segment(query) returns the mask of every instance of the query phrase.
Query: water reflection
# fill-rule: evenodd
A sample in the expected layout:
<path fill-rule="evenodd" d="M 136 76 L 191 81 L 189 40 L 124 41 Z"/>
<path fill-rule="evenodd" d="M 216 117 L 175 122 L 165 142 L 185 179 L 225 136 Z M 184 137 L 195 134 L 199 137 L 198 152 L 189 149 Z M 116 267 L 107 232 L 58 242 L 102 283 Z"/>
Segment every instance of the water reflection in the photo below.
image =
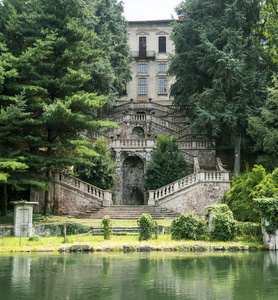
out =
<path fill-rule="evenodd" d="M 239 253 L 155 253 L 111 254 L 105 253 L 75 254 L 26 254 L 0 255 L 0 281 L 1 299 L 34 299 L 39 300 L 50 299 L 77 300 L 94 299 L 118 300 L 127 299 L 162 300 L 181 299 L 278 299 L 278 253 L 272 250 L 271 252 Z"/>

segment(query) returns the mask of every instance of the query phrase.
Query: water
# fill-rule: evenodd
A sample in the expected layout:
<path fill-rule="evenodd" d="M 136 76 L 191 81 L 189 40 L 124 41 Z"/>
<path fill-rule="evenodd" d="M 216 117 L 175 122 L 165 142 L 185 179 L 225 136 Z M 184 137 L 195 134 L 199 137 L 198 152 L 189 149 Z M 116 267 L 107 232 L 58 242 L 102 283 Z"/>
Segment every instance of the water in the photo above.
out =
<path fill-rule="evenodd" d="M 239 253 L 232 253 L 228 252 L 218 253 L 205 252 L 201 253 L 135 253 L 129 254 L 119 253 L 113 254 L 109 253 L 45 254 L 22 254 L 0 255 L 0 300 L 15 300 L 27 299 L 42 300 L 47 299 L 56 300 L 60 299 L 67 300 L 103 299 L 108 300 L 123 300 L 140 299 L 144 300 L 197 299 L 226 299 L 253 299 L 278 299 L 278 252 L 270 251 L 269 252 Z"/>

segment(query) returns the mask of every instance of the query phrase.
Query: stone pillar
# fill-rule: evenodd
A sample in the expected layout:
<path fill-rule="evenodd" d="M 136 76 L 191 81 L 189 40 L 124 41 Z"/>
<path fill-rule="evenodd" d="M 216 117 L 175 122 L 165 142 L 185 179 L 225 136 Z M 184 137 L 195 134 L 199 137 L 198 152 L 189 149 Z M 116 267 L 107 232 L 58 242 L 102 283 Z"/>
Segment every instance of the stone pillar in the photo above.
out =
<path fill-rule="evenodd" d="M 149 191 L 149 193 L 148 206 L 155 206 L 154 191 Z"/>
<path fill-rule="evenodd" d="M 17 237 L 24 236 L 28 236 L 32 235 L 32 224 L 33 210 L 33 206 L 38 204 L 38 202 L 28 202 L 14 201 L 10 203 L 14 205 L 14 236 Z"/>
<path fill-rule="evenodd" d="M 112 193 L 109 191 L 104 191 L 104 195 L 103 204 L 104 207 L 110 206 L 112 203 Z"/>

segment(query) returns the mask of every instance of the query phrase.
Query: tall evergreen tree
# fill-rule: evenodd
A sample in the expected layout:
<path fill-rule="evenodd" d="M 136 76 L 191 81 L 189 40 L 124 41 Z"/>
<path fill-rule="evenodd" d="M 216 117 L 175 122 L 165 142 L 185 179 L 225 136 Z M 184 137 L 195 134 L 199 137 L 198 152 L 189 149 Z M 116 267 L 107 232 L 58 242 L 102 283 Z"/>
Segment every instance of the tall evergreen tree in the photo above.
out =
<path fill-rule="evenodd" d="M 144 175 L 144 187 L 146 191 L 150 190 L 154 190 L 177 180 L 188 175 L 190 172 L 189 165 L 186 161 L 184 155 L 179 147 L 177 138 L 165 136 L 162 134 L 157 136 L 157 146 L 153 153 L 152 161 L 151 161 L 146 165 L 146 169 Z"/>
<path fill-rule="evenodd" d="M 259 45 L 261 50 L 261 55 L 268 63 L 268 70 L 271 77 L 273 72 L 278 72 L 278 55 L 277 51 L 278 47 L 278 0 L 260 0 L 261 7 L 260 12 L 260 18 L 259 22 L 253 31 L 257 38 L 257 45 Z"/>
<path fill-rule="evenodd" d="M 112 65 L 112 60 L 110 56 L 109 47 L 105 48 L 101 41 L 103 37 L 97 34 L 95 28 L 99 21 L 91 8 L 95 1 L 65 0 L 28 0 L 23 2 L 19 0 L 4 0 L 0 6 L 0 42 L 12 58 L 6 69 L 14 76 L 7 76 L 1 81 L 0 105 L 3 110 L 7 110 L 15 104 L 16 95 L 24 95 L 24 109 L 21 113 L 26 113 L 26 118 L 20 119 L 23 124 L 16 137 L 18 142 L 11 145 L 13 150 L 19 148 L 24 158 L 24 163 L 29 167 L 27 172 L 37 174 L 35 181 L 39 182 L 39 172 L 43 170 L 45 177 L 45 185 L 51 180 L 52 172 L 65 170 L 70 166 L 82 163 L 91 163 L 86 159 L 98 154 L 91 149 L 83 130 L 98 130 L 104 127 L 115 127 L 113 123 L 94 120 L 111 99 L 110 95 L 120 90 L 121 84 L 115 84 L 116 70 L 111 67 L 108 71 L 113 75 L 108 76 L 105 89 L 102 88 L 101 73 L 95 66 Z M 128 58 L 118 57 L 118 64 L 127 69 Z M 45 211 L 49 210 L 50 195 L 46 189 Z M 2 59 L 1 64 L 7 67 L 7 59 Z M 124 26 L 119 34 L 125 34 Z M 122 81 L 128 78 L 128 72 Z"/>
<path fill-rule="evenodd" d="M 271 171 L 278 167 L 278 80 L 276 76 L 273 79 L 274 87 L 269 89 L 269 94 L 266 105 L 265 107 L 262 107 L 260 116 L 249 117 L 249 123 L 248 132 L 251 136 L 255 142 L 255 148 L 258 152 L 258 163 L 263 164 L 265 168 L 269 171 Z"/>
<path fill-rule="evenodd" d="M 252 29 L 259 19 L 259 6 L 257 0 L 188 0 L 181 3 L 177 10 L 178 14 L 184 16 L 184 21 L 176 23 L 173 30 L 172 38 L 174 42 L 176 54 L 172 57 L 169 70 L 170 74 L 176 76 L 176 83 L 172 86 L 171 93 L 174 98 L 174 104 L 182 106 L 194 104 L 191 127 L 196 130 L 210 134 L 214 137 L 218 137 L 224 134 L 230 137 L 234 147 L 234 174 L 240 173 L 240 157 L 241 143 L 246 134 L 248 116 L 255 114 L 263 102 L 266 95 L 262 70 L 262 61 L 257 48 L 253 47 L 251 35 Z"/>

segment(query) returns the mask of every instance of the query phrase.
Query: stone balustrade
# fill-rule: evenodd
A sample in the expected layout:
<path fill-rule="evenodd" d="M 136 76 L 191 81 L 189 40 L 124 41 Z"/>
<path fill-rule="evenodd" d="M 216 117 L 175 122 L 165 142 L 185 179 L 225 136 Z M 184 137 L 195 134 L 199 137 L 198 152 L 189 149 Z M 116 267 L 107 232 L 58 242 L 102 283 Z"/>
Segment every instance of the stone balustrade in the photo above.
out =
<path fill-rule="evenodd" d="M 229 182 L 229 172 L 213 171 L 207 172 L 209 171 L 199 171 L 201 172 L 196 172 L 167 185 L 155 190 L 150 190 L 149 195 L 148 206 L 156 206 L 157 202 L 162 199 L 172 194 L 194 185 L 194 184 L 198 183 L 202 183 L 209 182 L 207 183 L 218 182 Z"/>
<path fill-rule="evenodd" d="M 112 113 L 118 113 L 132 108 L 139 109 L 154 109 L 154 108 L 164 112 L 167 113 L 170 111 L 174 111 L 176 109 L 174 106 L 170 105 L 162 105 L 157 103 L 151 102 L 132 102 L 131 100 L 131 102 L 118 105 L 113 107 L 113 109 Z"/>
<path fill-rule="evenodd" d="M 147 119 L 147 117 L 151 117 L 151 116 L 144 114 L 133 114 L 129 115 L 129 117 L 131 121 L 146 121 Z"/>
<path fill-rule="evenodd" d="M 154 149 L 156 146 L 156 140 L 150 139 L 114 139 L 108 141 L 108 147 L 111 148 L 150 148 Z M 209 149 L 213 147 L 212 143 L 208 141 L 198 141 L 196 142 L 178 142 L 179 145 L 182 150 L 191 149 Z"/>
<path fill-rule="evenodd" d="M 68 176 L 61 173 L 56 173 L 55 176 L 55 180 L 79 190 L 87 194 L 88 194 L 98 200 L 101 201 L 102 206 L 110 206 L 112 203 L 112 192 L 110 191 L 101 189 L 92 185 L 72 176 Z"/>
<path fill-rule="evenodd" d="M 174 124 L 166 120 L 164 120 L 160 118 L 153 116 L 152 117 L 152 121 L 158 124 L 168 128 L 176 132 L 181 130 L 182 128 L 183 127 Z"/>
<path fill-rule="evenodd" d="M 215 145 L 215 143 L 208 141 L 179 141 L 178 143 L 181 149 L 209 149 L 214 147 Z"/>
<path fill-rule="evenodd" d="M 155 148 L 156 144 L 156 142 L 155 140 L 147 139 L 118 139 L 114 140 L 111 140 L 108 144 L 109 147 L 112 148 Z"/>

